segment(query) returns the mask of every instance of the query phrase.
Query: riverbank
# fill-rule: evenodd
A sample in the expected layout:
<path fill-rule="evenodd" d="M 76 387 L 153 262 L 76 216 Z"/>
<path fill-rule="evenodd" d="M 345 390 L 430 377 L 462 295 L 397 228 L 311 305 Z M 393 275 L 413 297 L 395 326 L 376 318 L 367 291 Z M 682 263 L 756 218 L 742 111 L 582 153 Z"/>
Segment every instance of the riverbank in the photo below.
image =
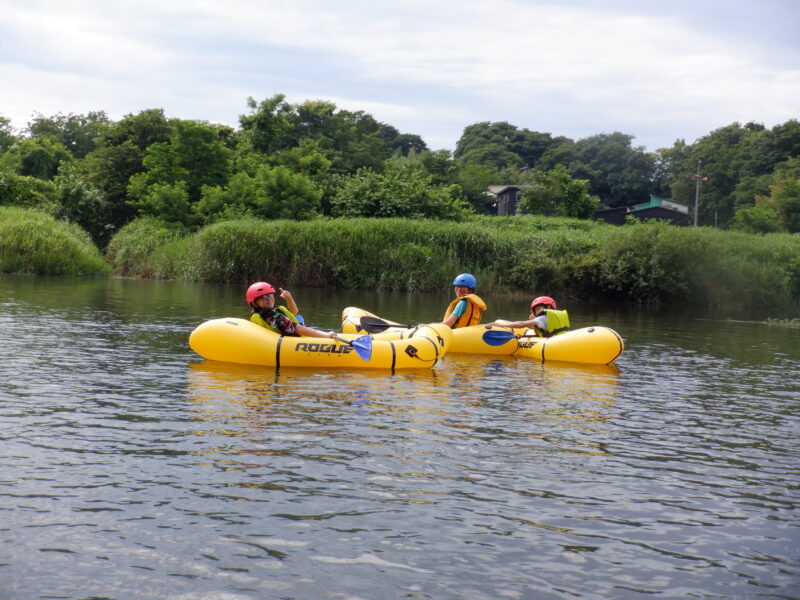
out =
<path fill-rule="evenodd" d="M 707 228 L 680 228 L 653 222 L 618 227 L 584 220 L 554 218 L 478 217 L 462 222 L 391 219 L 322 219 L 304 222 L 243 220 L 216 223 L 189 234 L 151 219 L 139 219 L 122 228 L 111 240 L 103 262 L 98 250 L 84 239 L 79 246 L 86 259 L 75 263 L 97 265 L 71 274 L 102 274 L 193 281 L 244 283 L 260 279 L 301 286 L 416 291 L 439 291 L 449 287 L 455 274 L 467 271 L 477 276 L 482 293 L 544 293 L 565 297 L 651 304 L 663 303 L 714 306 L 796 307 L 800 296 L 800 236 L 787 234 L 754 235 Z M 34 270 L 16 255 L 28 250 L 23 236 L 14 243 L 2 242 L 1 270 L 8 272 L 36 272 L 56 274 L 64 271 Z M 53 239 L 76 238 L 75 227 L 29 215 L 25 216 Z M 58 252 L 48 252 L 38 243 L 39 264 L 63 264 Z M 31 211 L 19 211 L 15 214 L 0 211 L 0 233 L 11 220 Z"/>

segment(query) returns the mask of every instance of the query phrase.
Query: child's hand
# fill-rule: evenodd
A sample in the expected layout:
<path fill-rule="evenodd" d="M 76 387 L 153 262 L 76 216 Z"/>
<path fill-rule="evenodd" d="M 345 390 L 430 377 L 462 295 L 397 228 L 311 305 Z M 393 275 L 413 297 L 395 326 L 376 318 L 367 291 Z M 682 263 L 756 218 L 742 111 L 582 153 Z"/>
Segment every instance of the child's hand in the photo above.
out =
<path fill-rule="evenodd" d="M 280 293 L 279 294 L 280 298 L 286 299 L 287 298 L 292 298 L 292 296 L 291 292 L 287 290 L 283 290 L 282 288 L 278 288 Z"/>

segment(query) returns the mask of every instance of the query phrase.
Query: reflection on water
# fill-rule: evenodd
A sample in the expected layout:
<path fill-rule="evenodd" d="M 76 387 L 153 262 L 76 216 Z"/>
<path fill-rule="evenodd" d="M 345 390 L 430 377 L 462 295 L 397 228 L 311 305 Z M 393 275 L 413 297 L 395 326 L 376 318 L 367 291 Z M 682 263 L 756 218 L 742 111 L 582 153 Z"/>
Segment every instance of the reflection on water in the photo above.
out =
<path fill-rule="evenodd" d="M 315 403 L 324 396 L 326 405 L 354 408 L 363 416 L 402 411 L 430 420 L 432 425 L 452 425 L 470 407 L 483 408 L 496 401 L 505 406 L 513 405 L 518 413 L 527 413 L 537 419 L 568 419 L 572 426 L 591 427 L 591 422 L 604 420 L 613 403 L 620 373 L 616 366 L 548 363 L 544 365 L 503 356 L 484 357 L 460 355 L 446 360 L 447 367 L 411 371 L 392 375 L 383 370 L 340 371 L 317 371 L 311 375 L 308 369 L 282 369 L 278 371 L 213 361 L 189 364 L 188 386 L 189 397 L 208 418 L 215 419 L 221 413 L 230 413 L 232 403 L 247 407 L 240 417 L 248 422 L 262 413 L 289 415 L 302 408 L 302 399 L 313 398 Z"/>
<path fill-rule="evenodd" d="M 138 599 L 385 598 L 800 598 L 798 436 L 800 348 L 798 333 L 754 324 L 665 318 L 638 312 L 573 311 L 577 324 L 606 324 L 623 334 L 627 349 L 615 367 L 538 363 L 508 357 L 450 356 L 434 368 L 408 372 L 270 369 L 200 360 L 185 344 L 191 328 L 206 318 L 242 313 L 239 287 L 117 280 L 79 281 L 0 277 L 0 541 L 0 598 Z M 403 311 L 437 313 L 439 298 L 292 290 L 316 325 L 335 327 L 338 307 L 357 304 L 406 322 Z"/>

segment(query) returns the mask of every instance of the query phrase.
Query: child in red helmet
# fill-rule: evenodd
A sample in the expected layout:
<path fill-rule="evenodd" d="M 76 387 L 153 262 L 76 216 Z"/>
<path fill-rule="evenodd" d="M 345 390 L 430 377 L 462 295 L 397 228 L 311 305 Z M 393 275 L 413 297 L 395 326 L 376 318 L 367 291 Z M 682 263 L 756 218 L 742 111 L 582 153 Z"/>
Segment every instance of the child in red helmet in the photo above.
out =
<path fill-rule="evenodd" d="M 276 292 L 273 286 L 266 282 L 258 282 L 251 285 L 246 292 L 246 299 L 251 308 L 250 320 L 263 327 L 273 330 L 282 335 L 333 338 L 336 332 L 323 332 L 306 326 L 300 323 L 295 315 L 299 312 L 290 292 L 282 290 L 280 296 L 286 299 L 289 308 L 281 306 L 275 307 L 275 298 Z"/>
<path fill-rule="evenodd" d="M 563 310 L 556 310 L 556 301 L 548 296 L 541 296 L 532 300 L 530 307 L 531 312 L 528 320 L 508 322 L 502 321 L 494 321 L 485 327 L 496 326 L 515 328 L 533 328 L 539 336 L 550 337 L 569 330 L 570 326 L 567 311 Z"/>

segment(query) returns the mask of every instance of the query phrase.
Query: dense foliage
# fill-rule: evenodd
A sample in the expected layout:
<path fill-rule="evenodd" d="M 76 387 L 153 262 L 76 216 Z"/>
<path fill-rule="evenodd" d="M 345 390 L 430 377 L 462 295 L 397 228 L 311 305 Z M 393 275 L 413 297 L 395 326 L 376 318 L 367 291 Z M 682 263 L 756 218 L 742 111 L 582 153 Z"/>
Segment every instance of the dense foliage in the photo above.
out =
<path fill-rule="evenodd" d="M 624 302 L 723 305 L 727 302 L 737 305 L 796 308 L 800 292 L 800 236 L 784 234 L 760 235 L 726 232 L 709 228 L 679 228 L 661 223 L 644 223 L 619 227 L 578 219 L 533 217 L 473 217 L 463 222 L 372 218 L 300 221 L 248 219 L 215 223 L 188 235 L 155 220 L 136 221 L 121 230 L 109 246 L 109 258 L 118 273 L 150 277 L 245 283 L 264 278 L 292 285 L 431 291 L 448 289 L 454 274 L 468 269 L 479 278 L 482 292 L 526 291 L 581 298 L 599 298 Z"/>
<path fill-rule="evenodd" d="M 362 111 L 341 110 L 330 102 L 313 100 L 291 105 L 281 94 L 259 101 L 248 99 L 237 128 L 167 117 L 161 109 L 148 109 L 113 122 L 103 111 L 80 115 L 34 115 L 25 130 L 16 132 L 0 114 L 0 206 L 35 207 L 80 226 L 104 249 L 115 232 L 137 217 L 148 216 L 191 230 L 233 218 L 308 220 L 325 216 L 384 217 L 460 220 L 471 214 L 490 214 L 494 208 L 488 185 L 520 185 L 524 191 L 522 213 L 591 218 L 596 208 L 633 206 L 657 195 L 693 207 L 697 182 L 692 176 L 701 170 L 699 224 L 750 232 L 800 232 L 800 123 L 793 119 L 767 130 L 763 125 L 734 123 L 713 131 L 691 144 L 679 139 L 670 147 L 649 153 L 633 144 L 633 136 L 619 132 L 603 133 L 578 140 L 520 128 L 506 122 L 479 122 L 466 127 L 453 152 L 429 149 L 418 135 L 404 133 Z"/>

